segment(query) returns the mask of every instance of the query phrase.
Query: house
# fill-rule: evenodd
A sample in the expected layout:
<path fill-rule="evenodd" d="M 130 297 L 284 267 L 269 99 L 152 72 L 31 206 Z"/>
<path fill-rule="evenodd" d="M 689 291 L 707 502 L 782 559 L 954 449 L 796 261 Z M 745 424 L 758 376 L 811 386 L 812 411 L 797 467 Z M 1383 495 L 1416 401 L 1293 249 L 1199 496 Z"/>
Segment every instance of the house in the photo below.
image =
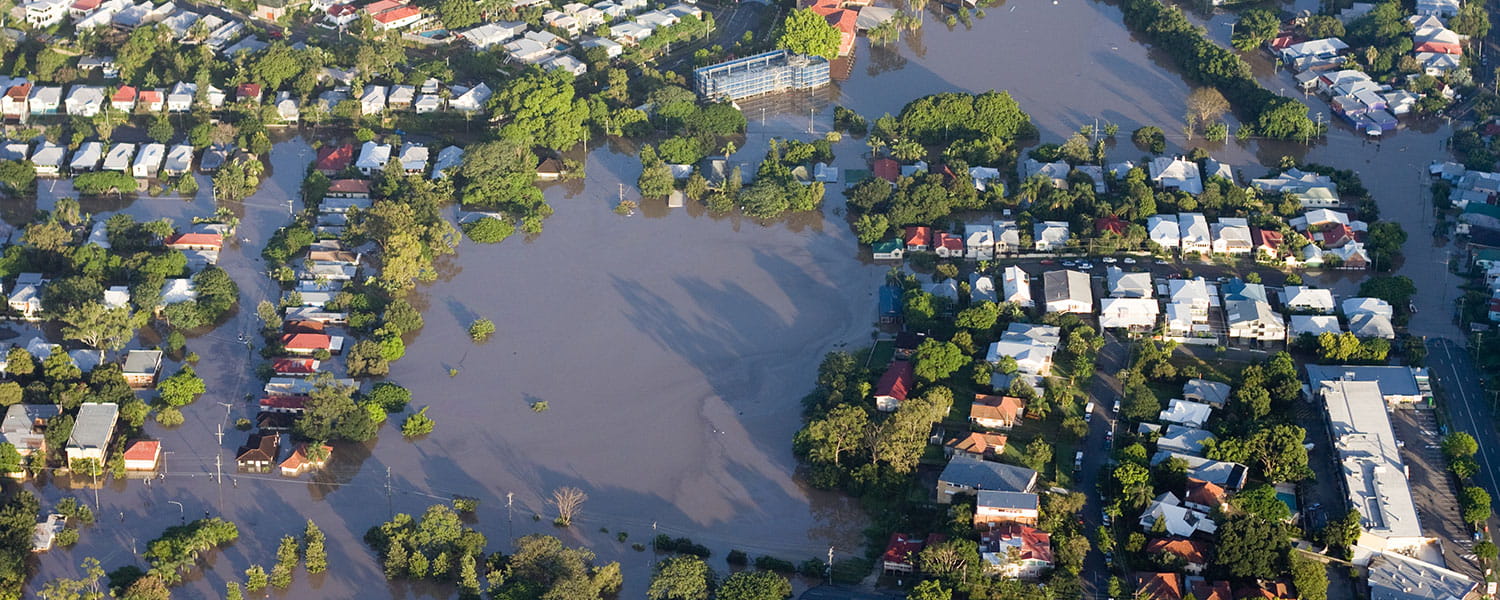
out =
<path fill-rule="evenodd" d="M 148 178 L 155 177 L 159 172 L 165 157 L 166 149 L 165 145 L 158 143 L 149 143 L 142 146 L 131 167 L 132 175 L 137 178 Z"/>
<path fill-rule="evenodd" d="M 300 108 L 296 100 L 292 98 L 289 92 L 284 91 L 279 93 L 274 103 L 277 121 L 281 124 L 296 124 L 300 122 Z"/>
<path fill-rule="evenodd" d="M 334 4 L 327 9 L 323 20 L 330 26 L 338 29 L 342 29 L 357 20 L 360 14 L 358 8 L 351 4 Z"/>
<path fill-rule="evenodd" d="M 1178 221 L 1176 215 L 1165 215 L 1160 214 L 1150 216 L 1147 221 L 1148 238 L 1162 248 L 1176 248 L 1180 247 L 1181 238 Z"/>
<path fill-rule="evenodd" d="M 994 260 L 995 240 L 993 227 L 987 223 L 970 223 L 965 226 L 966 235 L 965 244 L 965 258 L 973 260 Z"/>
<path fill-rule="evenodd" d="M 1211 230 L 1204 215 L 1197 213 L 1179 213 L 1178 218 L 1178 224 L 1181 235 L 1179 249 L 1184 253 L 1194 252 L 1202 254 L 1210 253 L 1213 249 Z"/>
<path fill-rule="evenodd" d="M 1150 531 L 1155 530 L 1157 522 L 1161 522 L 1166 533 L 1173 536 L 1188 538 L 1199 532 L 1210 534 L 1217 530 L 1217 525 L 1206 513 L 1190 509 L 1182 505 L 1181 500 L 1170 491 L 1159 496 L 1149 504 L 1139 520 L 1139 525 L 1143 530 Z"/>
<path fill-rule="evenodd" d="M 904 229 L 904 236 L 903 236 L 905 247 L 907 252 L 927 251 L 931 250 L 932 231 L 930 227 L 914 226 L 909 226 Z"/>
<path fill-rule="evenodd" d="M 1183 587 L 1182 576 L 1176 573 L 1154 573 L 1140 572 L 1135 574 L 1135 590 L 1134 599 L 1139 600 L 1183 600 Z"/>
<path fill-rule="evenodd" d="M 118 111 L 127 112 L 133 111 L 137 102 L 137 88 L 127 85 L 123 85 L 116 89 L 115 93 L 111 95 L 110 99 L 111 107 Z"/>
<path fill-rule="evenodd" d="M 995 249 L 997 253 L 1009 253 L 1021 251 L 1019 228 L 1015 220 L 996 220 L 993 224 L 995 232 Z"/>
<path fill-rule="evenodd" d="M 1350 332 L 1361 338 L 1376 338 L 1391 339 L 1395 338 L 1394 326 L 1390 318 L 1374 313 L 1359 313 L 1348 318 Z"/>
<path fill-rule="evenodd" d="M 197 93 L 197 87 L 195 83 L 179 82 L 168 91 L 166 98 L 166 110 L 169 112 L 188 112 L 191 108 Z"/>
<path fill-rule="evenodd" d="M 28 104 L 34 84 L 28 82 L 24 82 L 19 84 L 11 86 L 0 100 L 0 112 L 5 119 L 14 121 L 22 119 L 29 114 Z"/>
<path fill-rule="evenodd" d="M 1394 317 L 1394 309 L 1387 301 L 1378 298 L 1364 297 L 1347 298 L 1341 305 L 1342 310 L 1346 317 L 1352 317 L 1359 314 L 1366 313 L 1382 316 L 1389 319 Z"/>
<path fill-rule="evenodd" d="M 1366 269 L 1370 267 L 1371 260 L 1362 243 L 1354 242 L 1349 242 L 1337 248 L 1334 248 L 1328 253 L 1339 258 L 1344 269 Z"/>
<path fill-rule="evenodd" d="M 408 142 L 401 147 L 398 157 L 402 170 L 409 174 L 420 174 L 426 171 L 430 155 L 429 149 L 425 146 Z"/>
<path fill-rule="evenodd" d="M 1050 375 L 1053 355 L 1059 342 L 1058 328 L 1049 326 L 1031 325 L 1020 323 L 1012 323 L 1007 331 L 998 341 L 991 343 L 985 360 L 996 365 L 1002 357 L 1008 356 L 1014 359 L 1020 372 L 1039 377 Z"/>
<path fill-rule="evenodd" d="M 148 112 L 154 113 L 161 112 L 165 105 L 165 94 L 159 90 L 140 90 L 137 97 L 136 106 L 143 107 Z"/>
<path fill-rule="evenodd" d="M 886 157 L 877 158 L 872 161 L 872 172 L 875 177 L 886 180 L 894 185 L 899 178 L 900 170 L 900 165 L 896 160 Z"/>
<path fill-rule="evenodd" d="M 1207 404 L 1178 399 L 1170 399 L 1168 408 L 1160 412 L 1158 420 L 1165 423 L 1171 423 L 1183 425 L 1194 428 L 1202 428 L 1212 414 L 1213 407 Z"/>
<path fill-rule="evenodd" d="M 315 169 L 326 176 L 332 177 L 343 171 L 351 165 L 354 159 L 354 147 L 351 143 L 335 146 L 331 145 L 322 147 L 318 150 L 315 162 Z"/>
<path fill-rule="evenodd" d="M 1266 192 L 1276 192 L 1293 196 L 1299 200 L 1303 208 L 1337 207 L 1340 203 L 1337 187 L 1329 176 L 1306 172 L 1294 168 L 1284 171 L 1276 177 L 1251 180 L 1252 186 Z"/>
<path fill-rule="evenodd" d="M 236 461 L 237 465 L 240 470 L 258 473 L 269 473 L 276 463 L 279 455 L 280 435 L 276 433 L 257 433 L 249 436 L 245 445 L 241 446 L 238 451 Z"/>
<path fill-rule="evenodd" d="M 48 514 L 42 522 L 36 523 L 32 530 L 31 538 L 32 552 L 46 552 L 52 548 L 56 536 L 66 529 L 67 516 L 56 513 Z"/>
<path fill-rule="evenodd" d="M 410 109 L 416 97 L 416 88 L 411 85 L 394 85 L 390 89 L 387 99 L 387 105 L 393 109 Z"/>
<path fill-rule="evenodd" d="M 555 157 L 551 156 L 540 157 L 536 169 L 536 179 L 544 181 L 555 181 L 561 179 L 565 172 L 562 162 Z"/>
<path fill-rule="evenodd" d="M 27 108 L 31 116 L 57 114 L 62 106 L 62 88 L 54 86 L 36 86 L 31 89 L 31 95 L 27 101 Z"/>
<path fill-rule="evenodd" d="M 1157 442 L 1157 449 L 1171 452 L 1199 456 L 1203 454 L 1203 442 L 1216 439 L 1212 433 L 1204 430 L 1175 424 L 1171 424 L 1161 430 Z"/>
<path fill-rule="evenodd" d="M 1227 402 L 1232 390 L 1231 386 L 1225 383 L 1197 378 L 1187 380 L 1183 387 L 1182 395 L 1185 400 L 1208 405 L 1213 408 L 1223 408 Z"/>
<path fill-rule="evenodd" d="M 1094 220 L 1094 226 L 1096 233 L 1102 234 L 1110 234 L 1122 237 L 1128 233 L 1129 223 L 1119 217 L 1112 215 L 1107 215 Z"/>
<path fill-rule="evenodd" d="M 1034 247 L 1037 251 L 1048 252 L 1054 252 L 1066 248 L 1069 237 L 1069 224 L 1065 221 L 1045 221 L 1034 225 Z"/>
<path fill-rule="evenodd" d="M 365 88 L 364 93 L 360 96 L 359 101 L 362 116 L 377 115 L 386 109 L 387 99 L 387 87 L 379 85 L 372 85 Z"/>
<path fill-rule="evenodd" d="M 1272 310 L 1268 303 L 1256 300 L 1235 300 L 1226 303 L 1225 311 L 1229 337 L 1233 339 L 1268 342 L 1273 341 L 1284 341 L 1286 337 L 1286 325 L 1281 315 Z"/>
<path fill-rule="evenodd" d="M 977 432 L 970 432 L 948 440 L 944 445 L 945 456 L 950 457 L 959 453 L 982 458 L 997 458 L 1003 453 L 1008 439 L 1008 435 Z"/>
<path fill-rule="evenodd" d="M 166 153 L 165 158 L 159 171 L 164 175 L 169 176 L 178 176 L 190 173 L 194 150 L 192 146 L 187 144 L 179 144 L 170 148 Z"/>
<path fill-rule="evenodd" d="M 892 412 L 898 409 L 901 403 L 905 401 L 914 383 L 914 377 L 912 365 L 909 361 L 894 361 L 878 381 L 874 389 L 874 398 L 877 410 L 885 412 Z"/>
<path fill-rule="evenodd" d="M 369 181 L 358 179 L 336 179 L 331 181 L 327 193 L 327 197 L 338 198 L 369 199 L 371 188 Z"/>
<path fill-rule="evenodd" d="M 1099 313 L 1099 326 L 1104 329 L 1123 329 L 1131 331 L 1145 331 L 1154 328 L 1160 314 L 1160 307 L 1156 300 L 1149 298 L 1123 298 L 1111 297 L 1101 299 Z"/>
<path fill-rule="evenodd" d="M 1414 15 L 1407 20 L 1413 27 L 1413 53 L 1430 53 L 1456 55 L 1463 55 L 1463 44 L 1468 38 L 1449 29 L 1437 17 L 1431 16 Z"/>
<path fill-rule="evenodd" d="M 493 47 L 511 40 L 523 34 L 527 28 L 526 23 L 516 22 L 502 22 L 498 23 L 485 23 L 459 33 L 460 37 L 479 50 L 489 50 Z"/>
<path fill-rule="evenodd" d="M 105 464 L 105 455 L 109 447 L 119 415 L 119 405 L 112 403 L 85 402 L 80 407 L 66 447 L 66 454 L 69 464 L 79 460 L 94 460 L 100 465 Z"/>
<path fill-rule="evenodd" d="M 231 148 L 224 145 L 214 144 L 204 151 L 199 163 L 199 170 L 206 173 L 211 173 L 217 171 L 228 159 Z"/>
<path fill-rule="evenodd" d="M 955 455 L 938 477 L 937 488 L 937 501 L 942 504 L 950 504 L 956 494 L 972 494 L 985 490 L 1020 492 L 1030 492 L 1037 481 L 1037 473 L 1031 469 L 959 455 Z"/>
<path fill-rule="evenodd" d="M 963 256 L 964 250 L 962 237 L 955 234 L 944 232 L 938 232 L 935 237 L 934 250 L 938 257 L 943 258 L 958 258 Z"/>
<path fill-rule="evenodd" d="M 89 141 L 83 143 L 74 153 L 69 166 L 71 171 L 75 173 L 81 173 L 97 169 L 103 157 L 104 147 L 102 143 L 95 141 Z"/>
<path fill-rule="evenodd" d="M 1248 479 L 1249 469 L 1244 465 L 1232 462 L 1215 460 L 1166 450 L 1158 450 L 1152 457 L 1151 464 L 1155 465 L 1169 459 L 1177 459 L 1186 463 L 1188 477 L 1210 482 L 1229 490 L 1236 490 L 1242 489 Z"/>
<path fill-rule="evenodd" d="M 324 334 L 311 334 L 302 333 L 298 334 L 284 334 L 280 339 L 281 344 L 287 353 L 294 354 L 312 354 L 320 349 L 336 354 L 342 350 L 343 338 L 339 336 L 331 336 Z"/>
<path fill-rule="evenodd" d="M 73 86 L 64 103 L 65 110 L 69 115 L 85 117 L 96 117 L 104 107 L 107 99 L 104 88 L 95 86 Z"/>
<path fill-rule="evenodd" d="M 907 534 L 893 533 L 881 558 L 882 572 L 888 575 L 912 574 L 916 570 L 915 565 L 919 554 L 929 541 L 935 542 L 944 539 L 940 534 L 933 534 L 927 539 Z"/>
<path fill-rule="evenodd" d="M 955 304 L 958 300 L 958 291 L 957 282 L 952 279 L 946 279 L 941 282 L 929 284 L 924 287 L 924 291 L 936 297 L 945 298 Z"/>
<path fill-rule="evenodd" d="M 1303 335 L 1309 335 L 1315 338 L 1324 333 L 1340 334 L 1344 331 L 1337 316 L 1329 315 L 1295 315 L 1289 315 L 1288 336 L 1289 342 Z"/>
<path fill-rule="evenodd" d="M 1109 296 L 1117 298 L 1151 298 L 1153 294 L 1153 286 L 1150 272 L 1126 272 L 1118 267 L 1111 266 L 1106 269 L 1106 279 Z"/>
<path fill-rule="evenodd" d="M 135 153 L 136 147 L 134 144 L 124 143 L 119 143 L 110 147 L 105 156 L 103 163 L 103 170 L 110 171 L 127 172 L 130 168 L 131 164 L 131 160 Z"/>
<path fill-rule="evenodd" d="M 132 350 L 128 352 L 122 368 L 125 380 L 132 388 L 149 388 L 155 385 L 156 379 L 160 372 L 163 353 L 157 350 Z"/>
<path fill-rule="evenodd" d="M 1038 495 L 1033 493 L 986 490 L 978 492 L 973 521 L 974 528 L 982 530 L 993 529 L 1000 525 L 1016 523 L 1026 525 L 1035 525 L 1040 516 L 1039 511 L 1040 500 Z"/>
<path fill-rule="evenodd" d="M 1145 549 L 1147 554 L 1158 557 L 1167 556 L 1171 562 L 1181 562 L 1184 571 L 1194 574 L 1200 574 L 1208 565 L 1208 555 L 1209 547 L 1206 543 L 1181 537 L 1170 537 L 1166 538 L 1156 538 L 1149 541 Z"/>
<path fill-rule="evenodd" d="M 994 284 L 993 278 L 987 275 L 982 275 L 976 272 L 970 274 L 970 299 L 971 303 L 984 302 L 998 302 L 998 296 Z"/>
<path fill-rule="evenodd" d="M 124 453 L 124 468 L 128 471 L 155 471 L 160 463 L 161 451 L 161 445 L 159 441 L 151 440 L 138 440 L 131 443 Z"/>
<path fill-rule="evenodd" d="M 1284 242 L 1284 235 L 1278 231 L 1259 228 L 1251 228 L 1251 233 L 1252 251 L 1259 253 L 1263 253 L 1268 257 L 1274 259 L 1278 257 L 1280 253 L 1280 249 Z"/>
<path fill-rule="evenodd" d="M 1044 272 L 1044 294 L 1046 311 L 1050 313 L 1056 312 L 1090 314 L 1093 310 L 1091 283 L 1089 276 L 1083 272 L 1068 270 Z"/>
<path fill-rule="evenodd" d="M 24 21 L 34 29 L 45 29 L 60 24 L 68 13 L 69 0 L 30 0 L 24 4 Z"/>
<path fill-rule="evenodd" d="M 277 395 L 266 397 L 259 400 L 260 411 L 266 412 L 292 414 L 302 414 L 305 410 L 305 405 L 312 398 L 304 395 Z M 309 380 L 299 379 L 297 381 L 305 382 L 310 392 L 312 384 Z"/>
<path fill-rule="evenodd" d="M 1283 290 L 1282 297 L 1283 303 L 1288 311 L 1305 312 L 1310 312 L 1322 314 L 1331 314 L 1336 309 L 1331 290 L 1310 288 L 1305 286 L 1285 286 Z"/>
<path fill-rule="evenodd" d="M 1212 513 L 1215 509 L 1222 510 L 1228 507 L 1228 497 L 1224 488 L 1211 482 L 1189 477 L 1185 489 L 1185 495 L 1183 499 L 1183 506 L 1187 508 L 1205 513 Z"/>
<path fill-rule="evenodd" d="M 1214 225 L 1212 229 L 1212 247 L 1214 253 L 1227 254 L 1241 254 L 1250 253 L 1253 249 L 1253 242 L 1250 228 L 1246 219 L 1240 218 L 1221 217 Z"/>
<path fill-rule="evenodd" d="M 1021 163 L 1022 177 L 1023 181 L 1035 178 L 1041 178 L 1054 188 L 1063 189 L 1068 189 L 1067 177 L 1072 167 L 1066 162 L 1061 160 L 1049 163 L 1040 162 L 1030 157 Z"/>
<path fill-rule="evenodd" d="M 1009 429 L 1013 427 L 1024 412 L 1025 406 L 1024 400 L 1015 397 L 994 395 L 976 394 L 970 409 L 969 422 L 975 426 L 987 429 Z"/>
<path fill-rule="evenodd" d="M 382 171 L 390 160 L 392 151 L 392 146 L 388 144 L 380 144 L 373 141 L 368 141 L 363 143 L 355 165 L 362 174 L 368 177 Z"/>
<path fill-rule="evenodd" d="M 983 532 L 980 539 L 981 558 L 988 572 L 1003 577 L 1036 580 L 1053 567 L 1053 554 L 1049 534 L 1026 525 L 1011 523 Z"/>
<path fill-rule="evenodd" d="M 256 83 L 242 83 L 235 88 L 235 92 L 236 100 L 240 102 L 259 104 L 262 100 L 263 96 L 263 90 L 261 85 Z"/>
<path fill-rule="evenodd" d="M 40 273 L 21 273 L 17 278 L 8 300 L 9 309 L 18 313 L 24 318 L 30 320 L 36 317 L 42 309 L 41 301 L 42 289 L 47 282 Z"/>
<path fill-rule="evenodd" d="M 876 241 L 872 246 L 872 258 L 875 260 L 901 260 L 904 256 L 905 251 L 901 240 L 895 239 Z"/>
<path fill-rule="evenodd" d="M 1179 190 L 1196 196 L 1203 193 L 1203 185 L 1198 164 L 1179 156 L 1174 158 L 1164 157 L 1156 157 L 1149 164 L 1149 179 L 1160 188 L 1168 190 Z"/>
<path fill-rule="evenodd" d="M 462 166 L 464 155 L 464 150 L 457 146 L 447 146 L 440 150 L 433 164 L 430 179 L 436 180 L 447 178 L 451 172 L 455 172 Z"/>
<path fill-rule="evenodd" d="M 415 24 L 423 19 L 421 9 L 395 0 L 380 0 L 362 8 L 363 12 L 371 17 L 377 31 L 391 31 L 407 27 Z"/>
<path fill-rule="evenodd" d="M 298 444 L 287 458 L 279 464 L 282 476 L 296 477 L 310 470 L 318 469 L 323 467 L 332 453 L 332 447 L 328 445 L 322 445 L 322 459 L 314 461 L 308 458 L 308 446 L 306 442 Z"/>
<path fill-rule="evenodd" d="M 35 452 L 45 453 L 47 449 L 45 434 L 47 423 L 61 414 L 61 407 L 51 404 L 15 404 L 7 408 L 3 422 L 0 426 L 0 442 L 11 443 L 22 457 L 28 456 Z"/>
<path fill-rule="evenodd" d="M 1003 296 L 1002 301 L 1015 304 L 1024 308 L 1034 307 L 1029 276 L 1024 269 L 1017 265 L 1011 265 L 1002 270 L 1002 288 Z"/>
<path fill-rule="evenodd" d="M 272 371 L 275 375 L 283 377 L 301 377 L 310 376 L 317 373 L 321 362 L 311 358 L 277 358 L 272 361 Z"/>
<path fill-rule="evenodd" d="M 1441 18 L 1449 18 L 1457 15 L 1461 6 L 1460 0 L 1417 0 L 1415 14 L 1425 16 L 1433 16 Z"/>

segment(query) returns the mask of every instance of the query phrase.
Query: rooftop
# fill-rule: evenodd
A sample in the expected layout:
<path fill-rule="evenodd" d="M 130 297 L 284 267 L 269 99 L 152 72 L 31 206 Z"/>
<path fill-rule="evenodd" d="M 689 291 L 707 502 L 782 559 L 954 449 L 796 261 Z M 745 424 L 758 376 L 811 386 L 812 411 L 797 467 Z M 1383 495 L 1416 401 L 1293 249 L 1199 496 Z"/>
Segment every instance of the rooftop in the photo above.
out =
<path fill-rule="evenodd" d="M 1364 529 L 1368 533 L 1388 539 L 1414 539 L 1422 537 L 1422 531 L 1396 440 L 1379 386 L 1375 381 L 1321 381 L 1316 388 L 1325 405 L 1342 468 L 1350 504 L 1360 512 Z"/>

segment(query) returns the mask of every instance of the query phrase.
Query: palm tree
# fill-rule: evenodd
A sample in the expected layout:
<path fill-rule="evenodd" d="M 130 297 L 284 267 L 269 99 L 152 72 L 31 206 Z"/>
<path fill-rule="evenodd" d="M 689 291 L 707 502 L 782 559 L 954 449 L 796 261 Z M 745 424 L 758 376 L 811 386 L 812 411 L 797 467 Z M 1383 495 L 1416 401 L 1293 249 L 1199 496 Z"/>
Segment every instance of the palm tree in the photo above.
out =
<path fill-rule="evenodd" d="M 723 150 L 724 159 L 727 161 L 730 155 L 732 155 L 737 149 L 736 144 L 732 141 L 727 141 L 724 146 L 722 150 Z"/>
<path fill-rule="evenodd" d="M 924 20 L 925 8 L 929 0 L 908 0 L 909 7 L 915 12 L 917 17 L 920 21 Z"/>

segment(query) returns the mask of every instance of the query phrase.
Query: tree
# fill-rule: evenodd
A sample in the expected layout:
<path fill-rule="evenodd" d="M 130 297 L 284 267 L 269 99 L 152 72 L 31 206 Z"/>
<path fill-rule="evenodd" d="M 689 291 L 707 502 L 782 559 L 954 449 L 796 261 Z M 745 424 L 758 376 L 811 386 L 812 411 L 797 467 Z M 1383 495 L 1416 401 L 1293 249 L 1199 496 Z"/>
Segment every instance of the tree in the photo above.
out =
<path fill-rule="evenodd" d="M 84 575 L 77 579 L 58 579 L 44 585 L 38 595 L 43 600 L 101 600 L 110 597 L 107 587 L 101 585 L 100 579 L 105 575 L 104 570 L 97 559 L 91 557 L 84 559 L 80 567 Z"/>
<path fill-rule="evenodd" d="M 1239 20 L 1235 25 L 1232 45 L 1237 49 L 1243 51 L 1250 51 L 1271 40 L 1278 32 L 1281 25 L 1280 21 L 1273 12 L 1265 9 L 1251 9 L 1243 12 Z"/>
<path fill-rule="evenodd" d="M 311 574 L 316 574 L 325 571 L 327 567 L 327 558 L 325 545 L 326 537 L 312 520 L 308 520 L 303 536 L 305 546 L 304 559 L 305 568 Z M 320 447 L 321 443 L 314 444 Z"/>
<path fill-rule="evenodd" d="M 244 600 L 242 589 L 240 583 L 233 581 L 228 581 L 226 584 L 225 600 Z"/>
<path fill-rule="evenodd" d="M 776 48 L 789 50 L 797 54 L 822 57 L 831 60 L 838 56 L 842 35 L 838 29 L 827 22 L 825 18 L 810 9 L 797 9 L 790 12 L 781 25 L 781 32 L 776 41 Z"/>
<path fill-rule="evenodd" d="M 1327 568 L 1323 563 L 1301 555 L 1296 550 L 1288 551 L 1287 558 L 1292 576 L 1293 584 L 1297 591 L 1299 600 L 1328 600 L 1327 590 L 1329 582 L 1327 572 Z"/>
<path fill-rule="evenodd" d="M 587 500 L 588 496 L 582 491 L 573 487 L 564 487 L 555 489 L 549 502 L 556 508 L 558 516 L 555 522 L 562 526 L 569 526 L 574 518 L 580 512 L 582 504 Z"/>
<path fill-rule="evenodd" d="M 914 374 L 925 381 L 934 382 L 947 377 L 964 366 L 969 361 L 957 346 L 951 343 L 929 338 L 919 345 L 913 357 L 914 363 Z"/>
<path fill-rule="evenodd" d="M 1292 425 L 1280 424 L 1267 429 L 1260 429 L 1245 442 L 1250 458 L 1259 462 L 1265 479 L 1271 482 L 1300 481 L 1311 475 L 1305 443 L 1305 430 L 1300 427 Z"/>
<path fill-rule="evenodd" d="M 1486 37 L 1491 25 L 1488 12 L 1483 3 L 1465 3 L 1448 24 L 1450 29 L 1456 33 L 1478 40 Z"/>
<path fill-rule="evenodd" d="M 571 75 L 561 70 L 552 70 L 545 72 L 527 71 L 494 94 L 489 103 L 497 119 L 509 121 L 499 131 L 503 138 L 515 141 L 525 141 L 554 150 L 567 150 L 587 138 L 588 131 L 584 124 L 589 114 L 587 103 L 576 97 Z"/>
<path fill-rule="evenodd" d="M 1147 151 L 1158 154 L 1164 152 L 1166 145 L 1165 134 L 1160 128 L 1153 126 L 1146 126 L 1138 129 L 1132 134 L 1132 141 L 1138 146 Z"/>
<path fill-rule="evenodd" d="M 670 169 L 649 144 L 642 146 L 640 157 L 642 165 L 642 172 L 637 181 L 638 188 L 643 197 L 654 198 L 666 197 L 673 189 L 675 182 Z"/>
<path fill-rule="evenodd" d="M 90 301 L 64 311 L 59 317 L 63 324 L 63 335 L 68 339 L 74 339 L 96 349 L 115 351 L 122 349 L 134 335 L 137 325 L 132 318 L 128 307 L 110 308 L 98 301 Z"/>
<path fill-rule="evenodd" d="M 1215 121 L 1230 109 L 1228 101 L 1215 87 L 1200 87 L 1194 89 L 1187 98 L 1187 106 L 1188 114 L 1199 123 L 1205 124 Z"/>
<path fill-rule="evenodd" d="M 1040 437 L 1038 437 L 1029 443 L 1026 448 L 1022 461 L 1027 467 L 1037 471 L 1042 471 L 1053 459 L 1054 453 L 1054 449 L 1051 443 Z"/>
<path fill-rule="evenodd" d="M 488 339 L 495 331 L 495 326 L 493 322 L 486 318 L 479 318 L 472 322 L 469 327 L 469 334 L 472 340 L 476 342 L 482 342 Z"/>
<path fill-rule="evenodd" d="M 917 584 L 907 596 L 907 600 L 951 600 L 952 596 L 952 591 L 943 587 L 941 583 L 937 580 L 926 580 Z"/>
<path fill-rule="evenodd" d="M 980 568 L 981 564 L 976 541 L 964 539 L 951 539 L 925 547 L 919 554 L 917 562 L 921 571 L 953 586 L 960 585 L 965 581 L 966 576 Z"/>
<path fill-rule="evenodd" d="M 752 218 L 765 219 L 776 217 L 789 210 L 791 206 L 786 188 L 773 178 L 763 177 L 758 179 L 747 188 L 742 191 L 739 198 L 744 213 Z"/>
<path fill-rule="evenodd" d="M 1445 437 L 1441 443 L 1443 454 L 1451 460 L 1456 458 L 1469 457 L 1477 453 L 1478 449 L 1478 444 L 1474 437 L 1465 432 L 1454 432 Z"/>
<path fill-rule="evenodd" d="M 1271 485 L 1261 484 L 1246 489 L 1238 493 L 1232 498 L 1231 503 L 1236 509 L 1264 520 L 1275 523 L 1283 522 L 1291 517 L 1291 509 L 1277 497 L 1276 490 Z"/>
<path fill-rule="evenodd" d="M 192 403 L 198 396 L 206 392 L 206 384 L 196 373 L 191 365 L 184 365 L 178 372 L 158 383 L 157 388 L 161 398 L 168 406 L 179 407 Z"/>
<path fill-rule="evenodd" d="M 955 325 L 966 328 L 977 330 L 988 330 L 994 327 L 1000 316 L 1000 312 L 997 304 L 990 301 L 980 301 L 959 312 L 955 319 Z"/>
<path fill-rule="evenodd" d="M 480 21 L 482 17 L 478 3 L 468 0 L 443 0 L 438 6 L 438 13 L 444 24 L 448 29 L 453 30 L 466 28 Z"/>
<path fill-rule="evenodd" d="M 346 363 L 349 375 L 353 377 L 378 376 L 385 376 L 389 371 L 389 363 L 384 354 L 384 350 L 381 344 L 375 340 L 365 339 L 355 343 L 348 353 Z"/>
<path fill-rule="evenodd" d="M 435 426 L 435 422 L 425 414 L 429 407 L 424 407 L 408 417 L 403 423 L 401 429 L 403 436 L 407 438 L 412 438 L 431 433 Z"/>
<path fill-rule="evenodd" d="M 0 162 L 0 182 L 14 192 L 21 193 L 30 191 L 36 177 L 35 165 L 29 161 L 16 161 L 6 160 Z"/>
<path fill-rule="evenodd" d="M 175 130 L 166 113 L 159 113 L 148 128 L 148 136 L 159 143 L 166 144 L 172 141 L 176 134 Z"/>
<path fill-rule="evenodd" d="M 1397 221 L 1380 221 L 1370 225 L 1365 245 L 1376 262 L 1378 270 L 1387 271 L 1392 268 L 1394 259 L 1402 255 L 1402 245 L 1408 240 L 1408 235 Z"/>
<path fill-rule="evenodd" d="M 277 552 L 277 558 L 270 575 L 270 584 L 279 589 L 286 589 L 291 584 L 294 570 L 298 559 L 298 542 L 292 535 L 282 536 Z"/>
<path fill-rule="evenodd" d="M 1491 498 L 1488 492 L 1482 488 L 1475 486 L 1470 486 L 1463 489 L 1460 496 L 1459 502 L 1465 522 L 1477 526 L 1490 518 L 1492 514 L 1491 503 Z"/>
<path fill-rule="evenodd" d="M 669 558 L 659 563 L 653 574 L 647 594 L 651 600 L 708 600 L 714 577 L 713 572 L 703 560 L 696 556 L 684 555 Z"/>
<path fill-rule="evenodd" d="M 718 600 L 782 600 L 790 596 L 792 591 L 790 583 L 785 577 L 769 571 L 743 571 L 731 575 L 720 585 L 714 597 Z"/>
<path fill-rule="evenodd" d="M 488 244 L 499 243 L 514 234 L 515 228 L 510 222 L 487 216 L 460 224 L 461 228 L 471 241 Z"/>
<path fill-rule="evenodd" d="M 827 464 L 838 465 L 843 455 L 858 448 L 863 441 L 869 425 L 868 413 L 863 407 L 851 404 L 841 404 L 830 410 L 823 418 L 810 420 L 795 438 L 794 445 L 800 455 L 814 462 Z"/>
<path fill-rule="evenodd" d="M 252 592 L 260 591 L 268 585 L 268 578 L 263 568 L 259 564 L 250 566 L 245 572 L 246 577 L 245 590 Z"/>
<path fill-rule="evenodd" d="M 1263 579 L 1272 579 L 1284 572 L 1283 563 L 1291 546 L 1281 525 L 1250 516 L 1234 516 L 1222 523 L 1217 532 L 1217 563 L 1236 577 L 1251 577 Z"/>

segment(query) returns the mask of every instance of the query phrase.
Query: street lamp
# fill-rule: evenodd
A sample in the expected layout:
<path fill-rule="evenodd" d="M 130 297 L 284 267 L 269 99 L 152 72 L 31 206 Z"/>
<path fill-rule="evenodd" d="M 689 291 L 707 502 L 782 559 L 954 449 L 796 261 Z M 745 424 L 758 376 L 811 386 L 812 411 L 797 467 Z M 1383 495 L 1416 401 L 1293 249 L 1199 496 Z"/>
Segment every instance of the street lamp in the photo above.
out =
<path fill-rule="evenodd" d="M 180 517 L 182 524 L 185 524 L 185 509 L 182 503 L 174 500 L 175 501 L 168 501 L 169 505 L 170 504 L 176 505 L 180 511 Z"/>

